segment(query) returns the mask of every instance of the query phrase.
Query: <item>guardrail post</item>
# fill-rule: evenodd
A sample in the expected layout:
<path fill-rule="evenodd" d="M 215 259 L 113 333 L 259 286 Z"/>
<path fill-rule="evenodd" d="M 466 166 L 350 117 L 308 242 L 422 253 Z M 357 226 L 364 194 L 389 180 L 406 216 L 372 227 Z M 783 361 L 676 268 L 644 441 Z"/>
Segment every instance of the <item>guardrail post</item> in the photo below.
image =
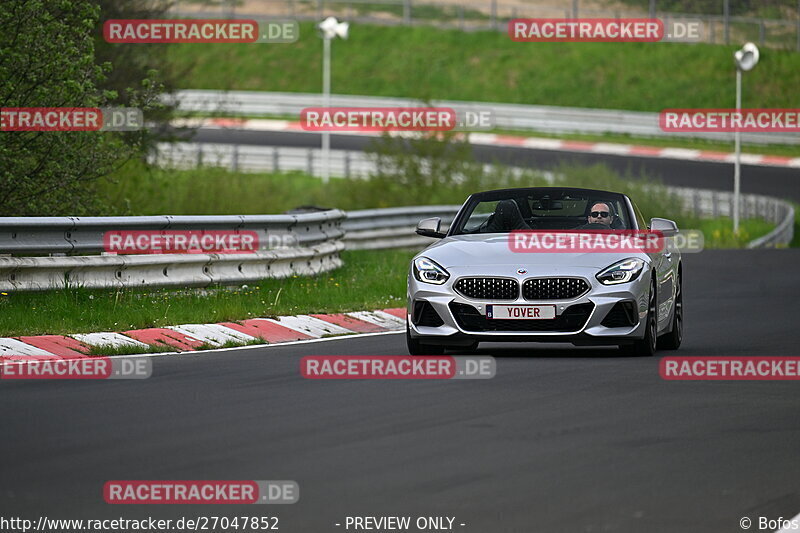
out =
<path fill-rule="evenodd" d="M 693 195 L 693 215 L 697 217 L 701 217 L 701 211 L 700 194 L 696 192 Z"/>
<path fill-rule="evenodd" d="M 712 192 L 712 217 L 715 218 L 719 216 L 719 198 L 717 193 L 716 192 Z"/>
<path fill-rule="evenodd" d="M 233 150 L 231 160 L 231 169 L 233 172 L 237 172 L 239 168 L 239 145 L 234 143 Z"/>
<path fill-rule="evenodd" d="M 411 0 L 403 0 L 403 18 L 406 25 L 411 25 L 412 21 L 412 14 L 411 16 L 412 9 Z"/>
<path fill-rule="evenodd" d="M 322 18 L 323 10 L 323 0 L 317 0 L 317 19 L 321 19 Z"/>
<path fill-rule="evenodd" d="M 197 168 L 199 168 L 202 166 L 203 158 L 203 147 L 202 143 L 197 145 L 196 164 Z"/>
<path fill-rule="evenodd" d="M 498 25 L 497 14 L 497 0 L 491 0 L 491 7 L 490 11 L 491 15 L 490 14 L 491 20 L 491 26 L 493 29 L 497 29 Z"/>
<path fill-rule="evenodd" d="M 765 41 L 765 22 L 763 18 L 760 20 L 759 31 L 759 41 L 762 46 L 764 45 Z"/>
<path fill-rule="evenodd" d="M 307 153 L 307 173 L 312 176 L 314 175 L 313 168 L 313 150 L 309 149 Z"/>
<path fill-rule="evenodd" d="M 716 38 L 715 32 L 716 30 L 716 26 L 715 22 L 717 22 L 711 17 L 710 17 L 706 20 L 708 20 L 709 34 L 709 42 L 714 45 Z"/>
<path fill-rule="evenodd" d="M 649 18 L 655 18 L 656 14 L 656 0 L 650 0 L 649 3 Z"/>
<path fill-rule="evenodd" d="M 272 168 L 273 172 L 277 173 L 280 169 L 279 160 L 279 152 L 278 147 L 273 147 L 272 160 Z"/>
<path fill-rule="evenodd" d="M 350 178 L 350 171 L 351 155 L 350 151 L 346 151 L 344 155 L 344 173 L 346 178 Z"/>
<path fill-rule="evenodd" d="M 578 18 L 579 8 L 579 0 L 573 0 L 572 3 L 572 18 Z"/>
<path fill-rule="evenodd" d="M 459 28 L 462 32 L 463 31 L 465 26 L 464 25 L 465 21 L 464 20 L 464 11 L 463 6 L 459 4 L 458 9 Z"/>
<path fill-rule="evenodd" d="M 724 29 L 724 37 L 726 45 L 730 44 L 730 9 L 729 0 L 724 0 L 723 7 Z"/>

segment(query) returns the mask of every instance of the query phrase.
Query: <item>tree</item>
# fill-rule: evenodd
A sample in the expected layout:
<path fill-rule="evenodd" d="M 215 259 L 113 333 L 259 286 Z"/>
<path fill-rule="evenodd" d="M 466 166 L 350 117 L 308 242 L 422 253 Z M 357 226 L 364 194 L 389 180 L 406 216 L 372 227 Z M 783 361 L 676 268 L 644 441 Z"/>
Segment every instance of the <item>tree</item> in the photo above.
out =
<path fill-rule="evenodd" d="M 104 77 L 103 69 L 95 64 L 92 33 L 98 17 L 98 9 L 87 0 L 5 0 L 0 5 L 0 107 L 101 107 L 107 103 L 107 95 L 97 88 Z M 130 155 L 131 148 L 123 144 L 117 135 L 101 132 L 5 132 L 0 132 L 0 215 L 11 216 L 90 213 L 96 205 L 92 181 L 110 172 L 116 163 Z"/>
<path fill-rule="evenodd" d="M 169 59 L 166 48 L 170 44 L 116 44 L 106 42 L 103 36 L 103 24 L 106 20 L 119 19 L 159 19 L 170 18 L 168 12 L 174 2 L 170 0 L 92 0 L 100 9 L 100 19 L 94 30 L 96 63 L 107 67 L 106 76 L 99 86 L 108 92 L 111 104 L 124 107 L 137 107 L 147 109 L 148 122 L 158 125 L 154 129 L 135 134 L 123 135 L 124 140 L 151 147 L 153 143 L 171 138 L 166 129 L 174 113 L 174 107 L 161 104 L 160 97 L 163 93 L 172 93 L 178 85 L 178 80 L 187 75 L 192 65 L 177 68 Z"/>

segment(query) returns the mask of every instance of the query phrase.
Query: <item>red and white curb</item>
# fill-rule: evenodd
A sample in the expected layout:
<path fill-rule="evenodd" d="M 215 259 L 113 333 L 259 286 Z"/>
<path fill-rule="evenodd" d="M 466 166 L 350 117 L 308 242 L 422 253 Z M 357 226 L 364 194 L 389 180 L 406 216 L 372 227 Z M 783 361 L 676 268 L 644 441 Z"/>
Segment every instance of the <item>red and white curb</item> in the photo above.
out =
<path fill-rule="evenodd" d="M 170 348 L 177 352 L 191 352 L 202 346 L 222 347 L 230 343 L 242 344 L 259 343 L 271 344 L 322 339 L 331 336 L 393 332 L 405 330 L 406 308 L 392 308 L 382 310 L 327 314 L 302 315 L 247 319 L 240 322 L 229 322 L 214 324 L 191 324 L 115 332 L 105 332 L 68 335 L 23 336 L 12 338 L 0 338 L 0 365 L 10 363 L 31 360 L 49 360 L 83 358 L 95 347 L 101 346 L 143 348 L 150 346 Z"/>
<path fill-rule="evenodd" d="M 734 153 L 678 148 L 667 148 L 616 143 L 593 142 L 479 133 L 470 133 L 469 137 L 471 144 L 498 146 L 530 148 L 530 149 L 639 157 L 702 161 L 707 162 L 734 163 Z M 282 120 L 264 119 L 211 118 L 207 119 L 179 119 L 172 122 L 175 127 L 200 127 L 212 129 L 228 129 L 262 131 L 288 131 L 293 132 L 304 131 L 299 122 Z M 741 163 L 748 165 L 789 167 L 800 168 L 800 157 L 750 154 L 741 154 Z M 339 132 L 345 135 L 379 136 L 381 132 Z M 406 136 L 414 133 L 406 132 L 390 132 L 395 136 Z"/>

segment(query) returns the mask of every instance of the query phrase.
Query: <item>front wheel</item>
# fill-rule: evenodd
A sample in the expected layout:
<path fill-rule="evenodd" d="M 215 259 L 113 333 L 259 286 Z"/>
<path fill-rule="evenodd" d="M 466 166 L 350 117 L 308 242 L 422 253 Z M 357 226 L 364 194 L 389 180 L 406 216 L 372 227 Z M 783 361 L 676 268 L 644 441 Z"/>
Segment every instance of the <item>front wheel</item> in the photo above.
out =
<path fill-rule="evenodd" d="M 438 345 L 431 345 L 423 344 L 417 339 L 412 338 L 410 334 L 410 328 L 407 322 L 406 329 L 406 341 L 409 354 L 413 356 L 430 355 L 442 355 L 444 352 L 444 346 Z"/>
<path fill-rule="evenodd" d="M 634 341 L 633 344 L 625 345 L 620 345 L 620 350 L 626 355 L 642 357 L 650 357 L 654 355 L 656 351 L 658 319 L 657 314 L 657 298 L 655 274 L 652 274 L 653 278 L 648 299 L 648 312 L 646 318 L 646 332 L 643 339 Z"/>
<path fill-rule="evenodd" d="M 671 331 L 659 338 L 658 347 L 667 350 L 676 350 L 680 347 L 682 340 L 683 318 L 682 285 L 682 279 L 680 275 L 677 282 Z"/>

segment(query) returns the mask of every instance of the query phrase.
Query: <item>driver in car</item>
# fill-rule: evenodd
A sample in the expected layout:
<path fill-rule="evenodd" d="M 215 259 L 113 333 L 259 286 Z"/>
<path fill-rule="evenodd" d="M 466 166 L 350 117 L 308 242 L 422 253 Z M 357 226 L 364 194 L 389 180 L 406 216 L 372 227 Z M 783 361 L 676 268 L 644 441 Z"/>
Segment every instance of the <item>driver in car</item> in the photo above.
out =
<path fill-rule="evenodd" d="M 585 229 L 590 230 L 607 230 L 612 229 L 612 223 L 614 222 L 615 216 L 613 209 L 610 204 L 602 202 L 595 202 L 592 206 L 587 218 L 587 223 L 577 227 L 576 229 L 581 230 Z"/>

